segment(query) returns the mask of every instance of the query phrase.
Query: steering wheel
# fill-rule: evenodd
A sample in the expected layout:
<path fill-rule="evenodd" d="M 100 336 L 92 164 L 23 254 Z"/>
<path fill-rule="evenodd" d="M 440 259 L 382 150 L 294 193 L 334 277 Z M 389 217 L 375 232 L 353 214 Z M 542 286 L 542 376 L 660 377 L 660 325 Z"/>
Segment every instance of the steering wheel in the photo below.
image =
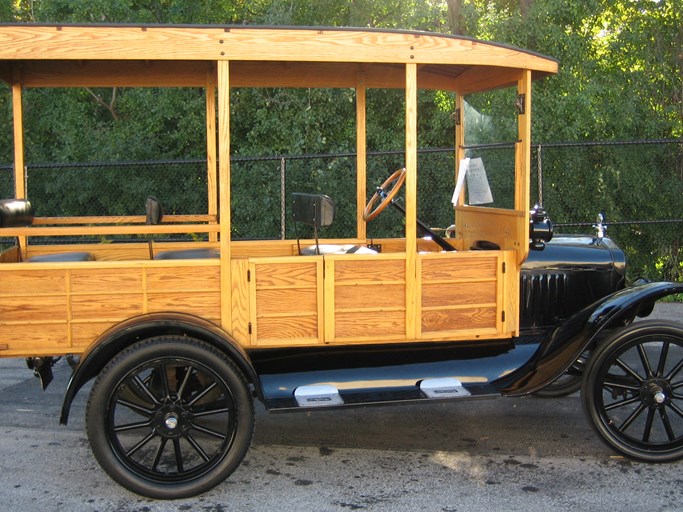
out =
<path fill-rule="evenodd" d="M 363 213 L 363 220 L 367 222 L 372 220 L 378 216 L 392 201 L 399 191 L 405 181 L 407 169 L 403 168 L 396 171 L 379 186 L 367 204 Z M 375 203 L 382 197 L 382 201 L 375 207 Z"/>

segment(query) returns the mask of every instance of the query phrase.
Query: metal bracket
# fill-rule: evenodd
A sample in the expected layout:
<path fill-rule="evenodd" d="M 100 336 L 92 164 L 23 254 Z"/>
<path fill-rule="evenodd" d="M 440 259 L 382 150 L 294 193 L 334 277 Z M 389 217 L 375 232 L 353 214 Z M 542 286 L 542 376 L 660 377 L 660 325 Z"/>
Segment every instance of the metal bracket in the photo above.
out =
<path fill-rule="evenodd" d="M 34 375 L 40 379 L 42 389 L 45 390 L 52 381 L 53 377 L 52 367 L 56 361 L 53 357 L 49 356 L 43 357 L 27 357 L 26 361 L 28 368 L 34 370 Z"/>
<path fill-rule="evenodd" d="M 461 109 L 459 108 L 455 109 L 455 110 L 451 116 L 457 126 L 460 126 L 461 124 Z"/>
<path fill-rule="evenodd" d="M 525 115 L 525 110 L 526 96 L 523 92 L 522 94 L 518 94 L 515 101 L 515 107 L 517 111 L 518 115 Z"/>

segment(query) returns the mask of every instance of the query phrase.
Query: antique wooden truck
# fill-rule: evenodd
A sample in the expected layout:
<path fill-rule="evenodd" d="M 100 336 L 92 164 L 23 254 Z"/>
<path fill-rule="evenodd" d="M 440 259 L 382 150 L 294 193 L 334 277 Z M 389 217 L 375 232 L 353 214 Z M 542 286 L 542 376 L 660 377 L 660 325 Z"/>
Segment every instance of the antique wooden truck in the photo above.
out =
<path fill-rule="evenodd" d="M 606 237 L 575 237 L 551 241 L 552 225 L 540 208 L 530 212 L 530 150 L 532 83 L 558 71 L 556 60 L 509 46 L 440 34 L 362 29 L 290 28 L 232 26 L 88 26 L 82 25 L 0 25 L 0 78 L 10 86 L 13 109 L 14 193 L 0 202 L 0 237 L 11 242 L 0 256 L 0 357 L 25 357 L 47 386 L 55 357 L 71 356 L 75 362 L 59 421 L 66 424 L 74 397 L 93 378 L 86 414 L 86 430 L 96 459 L 112 478 L 132 492 L 169 500 L 199 494 L 221 483 L 240 464 L 250 444 L 254 427 L 254 398 L 272 412 L 391 403 L 571 392 L 582 378 L 582 398 L 589 421 L 608 445 L 627 456 L 651 462 L 676 460 L 683 456 L 683 327 L 672 322 L 633 319 L 648 315 L 657 299 L 683 291 L 681 283 L 645 283 L 624 287 L 624 253 Z M 141 214 L 43 217 L 27 186 L 23 116 L 27 88 L 190 87 L 205 92 L 206 139 L 205 210 L 164 216 L 158 200 L 140 197 Z M 356 160 L 346 185 L 355 193 L 354 232 L 346 238 L 325 238 L 325 227 L 334 221 L 335 201 L 323 190 L 291 191 L 290 215 L 307 230 L 305 239 L 233 240 L 231 218 L 231 154 L 231 90 L 262 88 L 346 88 L 355 94 Z M 453 135 L 455 165 L 439 170 L 453 180 L 451 237 L 418 219 L 418 91 L 442 90 L 455 96 Z M 510 148 L 503 206 L 488 202 L 486 145 L 469 138 L 465 102 L 469 95 L 508 90 L 515 129 L 509 140 L 492 142 Z M 401 169 L 386 169 L 386 180 L 378 187 L 367 175 L 366 93 L 373 89 L 398 89 L 404 92 L 405 155 Z M 405 215 L 400 237 L 373 235 L 373 220 L 390 206 Z M 139 236 L 138 241 L 116 241 L 123 235 Z"/>

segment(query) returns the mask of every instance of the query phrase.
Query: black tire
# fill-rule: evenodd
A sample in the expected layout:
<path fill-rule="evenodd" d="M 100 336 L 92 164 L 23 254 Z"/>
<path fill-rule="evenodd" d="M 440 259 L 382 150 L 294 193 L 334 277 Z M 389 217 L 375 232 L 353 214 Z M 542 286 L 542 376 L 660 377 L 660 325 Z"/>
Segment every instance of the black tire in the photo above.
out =
<path fill-rule="evenodd" d="M 590 350 L 586 350 L 568 370 L 555 380 L 540 390 L 534 393 L 534 396 L 542 398 L 558 398 L 570 395 L 580 390 L 582 385 L 583 375 L 588 360 L 590 356 Z"/>
<path fill-rule="evenodd" d="M 540 390 L 534 393 L 534 396 L 542 398 L 558 398 L 570 395 L 580 390 L 582 382 L 582 376 L 578 374 L 574 374 L 568 371 Z"/>
<path fill-rule="evenodd" d="M 120 353 L 101 372 L 91 390 L 86 413 L 86 428 L 92 451 L 101 466 L 111 478 L 128 490 L 147 497 L 161 499 L 177 499 L 195 496 L 212 488 L 223 481 L 238 467 L 250 446 L 254 427 L 254 408 L 249 388 L 242 373 L 224 354 L 208 344 L 189 338 L 164 336 L 140 341 Z"/>
<path fill-rule="evenodd" d="M 667 321 L 653 320 L 635 323 L 617 332 L 597 348 L 589 362 L 582 386 L 582 399 L 584 410 L 594 429 L 608 446 L 631 458 L 648 462 L 669 462 L 683 458 L 683 325 Z"/>

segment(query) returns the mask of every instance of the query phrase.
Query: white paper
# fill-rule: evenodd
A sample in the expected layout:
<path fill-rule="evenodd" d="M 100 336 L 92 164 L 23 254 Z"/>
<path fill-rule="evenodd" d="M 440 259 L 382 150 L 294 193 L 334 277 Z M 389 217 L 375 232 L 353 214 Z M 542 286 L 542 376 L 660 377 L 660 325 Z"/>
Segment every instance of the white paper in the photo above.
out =
<path fill-rule="evenodd" d="M 460 161 L 458 171 L 458 176 L 455 189 L 452 198 L 452 204 L 457 205 L 460 196 L 463 188 L 465 178 L 469 166 L 470 158 L 465 158 Z"/>
<path fill-rule="evenodd" d="M 481 158 L 470 159 L 467 175 L 468 199 L 470 205 L 476 205 L 492 203 L 493 199 L 483 162 Z"/>

